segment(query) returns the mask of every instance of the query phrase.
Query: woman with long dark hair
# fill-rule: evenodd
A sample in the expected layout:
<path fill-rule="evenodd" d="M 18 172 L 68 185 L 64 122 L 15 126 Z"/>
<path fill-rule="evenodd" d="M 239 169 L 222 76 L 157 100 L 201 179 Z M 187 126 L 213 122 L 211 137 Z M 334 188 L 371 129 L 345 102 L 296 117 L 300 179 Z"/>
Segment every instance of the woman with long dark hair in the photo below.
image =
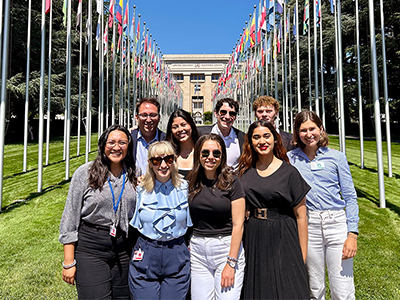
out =
<path fill-rule="evenodd" d="M 295 117 L 293 142 L 300 147 L 288 153 L 290 161 L 298 170 L 311 187 L 311 191 L 307 194 L 306 201 L 308 220 L 308 254 L 307 264 L 310 286 L 310 299 L 325 299 L 326 286 L 325 279 L 325 267 L 327 267 L 332 299 L 355 299 L 355 292 L 353 272 L 353 259 L 357 251 L 358 225 L 359 220 L 358 211 L 357 196 L 346 157 L 342 152 L 328 148 L 329 140 L 323 127 L 321 119 L 312 111 L 303 111 Z"/>
<path fill-rule="evenodd" d="M 129 283 L 132 299 L 185 299 L 190 283 L 190 262 L 189 251 L 185 243 L 184 236 L 188 228 L 192 223 L 189 212 L 187 183 L 178 172 L 174 151 L 170 143 L 165 141 L 151 143 L 148 152 L 148 163 L 146 173 L 137 191 L 137 204 L 135 213 L 129 225 L 137 229 L 140 235 L 134 247 L 129 272 Z"/>
<path fill-rule="evenodd" d="M 95 160 L 79 167 L 73 175 L 60 225 L 60 233 L 59 240 L 64 245 L 63 280 L 68 283 L 77 285 L 78 297 L 82 299 L 130 299 L 128 283 L 128 272 L 131 249 L 128 239 L 129 220 L 133 217 L 136 200 L 136 185 L 135 168 L 133 160 L 131 136 L 126 128 L 119 125 L 112 125 L 104 131 L 98 142 L 98 154 Z"/>
<path fill-rule="evenodd" d="M 170 117 L 167 125 L 166 140 L 170 142 L 174 148 L 177 156 L 177 162 L 179 170 L 179 173 L 186 177 L 188 173 L 193 167 L 193 154 L 194 146 L 197 141 L 199 137 L 198 131 L 196 126 L 190 114 L 186 111 L 181 109 L 177 109 L 172 113 Z"/>
<path fill-rule="evenodd" d="M 199 138 L 194 148 L 194 165 L 187 177 L 189 184 L 189 204 L 193 225 L 193 232 L 190 242 L 191 270 L 191 296 L 193 300 L 214 299 L 239 299 L 242 286 L 245 263 L 242 245 L 242 240 L 245 205 L 243 189 L 238 178 L 234 176 L 231 169 L 226 163 L 227 159 L 225 143 L 220 136 L 213 134 L 208 134 Z"/>
<path fill-rule="evenodd" d="M 282 144 L 282 140 L 272 124 L 264 120 L 260 120 L 251 124 L 246 135 L 243 152 L 238 167 L 240 179 L 246 195 L 246 204 L 250 214 L 248 222 L 245 226 L 244 245 L 246 256 L 246 267 L 243 293 L 244 299 L 309 299 L 308 289 L 307 272 L 305 265 L 307 254 L 307 225 L 305 201 L 305 196 L 310 188 L 296 169 L 289 164 L 285 149 Z"/>

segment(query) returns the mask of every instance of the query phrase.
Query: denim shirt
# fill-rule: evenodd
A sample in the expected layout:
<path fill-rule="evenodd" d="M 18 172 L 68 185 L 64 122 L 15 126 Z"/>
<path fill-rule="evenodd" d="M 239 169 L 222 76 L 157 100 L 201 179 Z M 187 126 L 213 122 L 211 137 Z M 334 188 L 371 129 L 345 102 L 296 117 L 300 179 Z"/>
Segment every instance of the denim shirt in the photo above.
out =
<path fill-rule="evenodd" d="M 153 240 L 166 241 L 178 238 L 186 233 L 188 226 L 192 226 L 192 222 L 189 211 L 188 202 L 188 185 L 186 181 L 181 182 L 180 187 L 176 188 L 169 179 L 165 184 L 155 180 L 155 185 L 153 190 L 149 193 L 142 187 L 137 187 L 137 196 L 136 209 L 130 225 L 138 229 L 141 234 Z"/>
<path fill-rule="evenodd" d="M 346 157 L 342 152 L 325 147 L 320 147 L 317 151 L 316 156 L 311 162 L 306 154 L 299 148 L 293 150 L 288 153 L 288 157 L 292 165 L 297 168 L 301 175 L 311 187 L 306 197 L 306 205 L 308 209 L 314 211 L 346 209 L 348 232 L 358 232 L 358 224 L 359 220 L 358 211 L 357 197 L 349 167 Z"/>

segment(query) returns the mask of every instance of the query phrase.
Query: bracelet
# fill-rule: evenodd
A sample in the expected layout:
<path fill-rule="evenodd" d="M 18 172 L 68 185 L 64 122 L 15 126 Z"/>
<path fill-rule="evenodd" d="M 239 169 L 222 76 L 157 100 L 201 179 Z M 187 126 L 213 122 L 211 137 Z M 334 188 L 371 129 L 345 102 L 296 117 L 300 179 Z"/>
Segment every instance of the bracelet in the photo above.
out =
<path fill-rule="evenodd" d="M 65 265 L 65 260 L 62 264 L 63 268 L 66 269 L 72 268 L 72 267 L 76 265 L 76 261 L 74 258 L 74 260 L 71 264 Z"/>
<path fill-rule="evenodd" d="M 237 259 L 229 256 L 227 256 L 227 259 L 231 261 L 235 262 L 239 261 Z"/>
<path fill-rule="evenodd" d="M 349 232 L 348 235 L 348 237 L 351 237 L 357 240 L 358 238 L 359 237 L 355 234 L 351 232 Z"/>

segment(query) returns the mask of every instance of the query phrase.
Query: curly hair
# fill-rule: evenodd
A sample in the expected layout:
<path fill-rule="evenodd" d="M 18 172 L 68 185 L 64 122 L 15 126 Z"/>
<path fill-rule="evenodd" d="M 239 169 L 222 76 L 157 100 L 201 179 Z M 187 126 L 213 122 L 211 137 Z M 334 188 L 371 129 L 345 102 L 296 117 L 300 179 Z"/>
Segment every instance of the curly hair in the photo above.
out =
<path fill-rule="evenodd" d="M 116 124 L 109 127 L 103 132 L 98 141 L 98 154 L 92 165 L 89 170 L 89 179 L 88 177 L 89 186 L 94 189 L 98 189 L 101 191 L 104 184 L 107 180 L 109 176 L 110 170 L 110 162 L 105 153 L 105 148 L 108 137 L 111 132 L 116 130 L 121 131 L 127 136 L 128 142 L 128 146 L 127 153 L 125 157 L 122 161 L 123 167 L 127 175 L 129 181 L 136 187 L 135 164 L 133 157 L 133 147 L 131 135 L 127 129 L 121 125 Z"/>
<path fill-rule="evenodd" d="M 322 128 L 320 140 L 317 142 L 318 147 L 324 147 L 328 146 L 329 142 L 329 138 L 327 134 L 323 129 L 323 125 L 321 120 L 315 112 L 306 110 L 301 112 L 296 116 L 294 123 L 294 130 L 292 144 L 296 146 L 298 146 L 302 149 L 304 149 L 305 145 L 301 140 L 300 138 L 299 131 L 302 124 L 307 121 L 311 121 L 316 124 L 317 127 L 321 129 Z"/>
<path fill-rule="evenodd" d="M 255 128 L 261 127 L 265 127 L 269 129 L 273 136 L 274 142 L 273 155 L 278 158 L 289 163 L 289 160 L 286 154 L 286 150 L 283 145 L 281 138 L 272 124 L 262 119 L 251 124 L 245 137 L 242 154 L 239 160 L 238 172 L 240 177 L 248 170 L 255 165 L 258 159 L 258 154 L 255 150 L 252 144 L 252 138 Z"/>
<path fill-rule="evenodd" d="M 193 169 L 189 173 L 186 178 L 189 184 L 189 199 L 193 199 L 203 188 L 203 184 L 202 182 L 205 177 L 204 169 L 200 162 L 201 150 L 205 142 L 210 140 L 214 141 L 220 145 L 222 154 L 220 164 L 216 170 L 217 174 L 217 180 L 214 186 L 221 190 L 229 190 L 233 184 L 234 176 L 232 168 L 227 165 L 227 161 L 226 148 L 225 144 L 223 140 L 219 135 L 213 134 L 208 134 L 200 137 L 198 141 L 196 142 L 194 150 L 194 158 Z"/>
<path fill-rule="evenodd" d="M 279 104 L 277 100 L 270 96 L 264 96 L 266 95 L 258 97 L 253 103 L 252 106 L 254 112 L 256 112 L 259 106 L 273 106 L 277 114 L 278 112 L 279 114 Z"/>

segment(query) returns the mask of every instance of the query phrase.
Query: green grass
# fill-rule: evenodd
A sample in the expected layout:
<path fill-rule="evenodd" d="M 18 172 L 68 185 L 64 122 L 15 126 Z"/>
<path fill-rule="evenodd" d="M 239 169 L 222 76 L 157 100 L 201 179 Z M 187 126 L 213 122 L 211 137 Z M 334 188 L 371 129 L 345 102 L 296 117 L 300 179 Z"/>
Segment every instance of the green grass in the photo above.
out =
<path fill-rule="evenodd" d="M 62 140 L 56 140 L 51 145 L 52 155 L 50 159 L 50 165 L 44 168 L 43 183 L 43 193 L 36 193 L 37 185 L 37 144 L 30 145 L 28 167 L 30 172 L 22 173 L 22 144 L 6 145 L 5 152 L 3 210 L 0 216 L 0 299 L 77 299 L 75 287 L 69 286 L 61 280 L 63 253 L 62 245 L 58 241 L 58 228 L 70 181 L 65 181 L 65 164 L 62 160 Z M 359 251 L 354 261 L 356 292 L 357 299 L 400 299 L 400 144 L 393 144 L 392 149 L 394 178 L 385 177 L 386 199 L 387 209 L 380 209 L 377 172 L 375 143 L 371 141 L 365 142 L 365 169 L 360 169 L 359 141 L 347 139 L 346 152 L 359 198 L 360 214 L 360 224 Z M 71 158 L 71 175 L 75 169 L 85 161 L 85 156 Z M 92 136 L 92 160 L 95 156 L 96 136 Z M 76 156 L 76 137 L 71 143 L 71 154 Z M 338 149 L 338 139 L 331 136 L 331 147 Z M 84 140 L 81 141 L 81 151 L 84 155 Z M 387 171 L 386 158 L 384 158 L 386 173 Z M 386 144 L 382 147 L 386 152 Z M 14 201 L 18 199 L 25 199 L 22 201 Z"/>

